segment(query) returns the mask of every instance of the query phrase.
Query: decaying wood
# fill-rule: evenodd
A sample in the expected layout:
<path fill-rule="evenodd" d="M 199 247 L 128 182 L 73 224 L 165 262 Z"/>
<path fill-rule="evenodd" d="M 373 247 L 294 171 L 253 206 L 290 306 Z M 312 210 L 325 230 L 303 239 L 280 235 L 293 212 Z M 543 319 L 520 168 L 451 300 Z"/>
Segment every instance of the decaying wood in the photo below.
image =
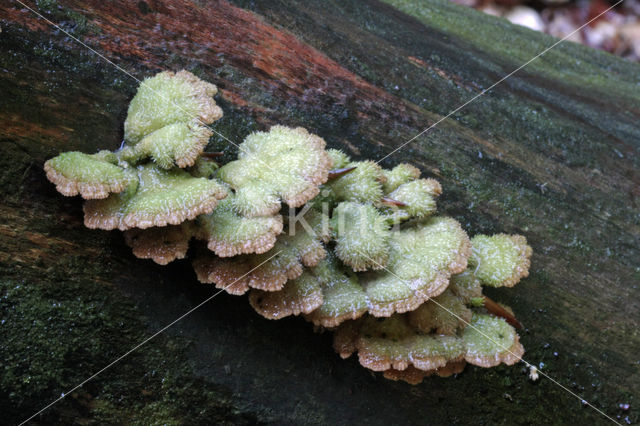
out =
<path fill-rule="evenodd" d="M 639 66 L 571 43 L 561 45 L 382 162 L 385 167 L 407 162 L 443 182 L 439 206 L 461 222 L 469 233 L 523 233 L 534 250 L 531 275 L 513 290 L 489 292 L 492 299 L 509 305 L 527 327 L 521 338 L 529 363 L 545 363 L 543 370 L 614 417 L 618 406 L 640 391 L 639 281 L 640 107 Z M 527 60 L 528 48 L 540 52 L 554 40 L 445 2 L 390 1 L 422 7 L 423 15 L 406 6 L 404 12 L 377 1 L 244 1 L 148 0 L 137 2 L 78 1 L 25 2 L 139 79 L 161 70 L 188 69 L 220 87 L 217 99 L 226 114 L 214 129 L 236 144 L 251 132 L 276 124 L 303 126 L 356 159 L 380 159 Z M 41 165 L 58 151 L 112 149 L 119 147 L 127 105 L 138 83 L 14 1 L 0 3 L 0 89 L 0 180 L 3 198 L 0 249 L 3 292 L 28 285 L 56 303 L 56 289 L 76 283 L 110 292 L 106 304 L 133 304 L 124 323 L 138 317 L 142 334 L 150 334 L 208 296 L 183 263 L 163 268 L 134 259 L 119 235 L 83 229 L 80 200 L 61 197 L 46 180 Z M 220 296 L 159 338 L 170 342 L 156 350 L 172 358 L 172 346 L 190 348 L 174 358 L 193 367 L 180 382 L 222 387 L 235 395 L 208 411 L 209 419 L 284 423 L 404 422 L 493 423 L 504 418 L 523 424 L 545 420 L 603 419 L 547 380 L 530 383 L 518 366 L 493 370 L 468 369 L 456 379 L 430 379 L 415 388 L 372 377 L 354 362 L 344 361 L 331 352 L 330 336 L 314 334 L 304 320 L 262 321 L 247 306 L 246 299 Z M 0 386 L 3 412 L 15 419 L 53 399 L 81 375 L 50 356 L 52 378 L 40 387 L 14 386 L 22 376 L 6 375 Z M 109 415 L 126 424 L 138 409 L 119 406 L 107 381 L 95 383 L 87 396 L 53 407 L 45 420 L 60 421 L 79 415 L 95 418 L 97 410 L 117 407 Z M 129 384 L 127 390 L 171 409 L 163 418 L 184 418 L 207 402 L 186 400 L 183 392 L 168 404 L 160 387 L 152 391 Z M 143 348 L 128 371 L 125 362 L 112 367 L 124 377 L 152 377 L 148 351 Z M 87 345 L 82 372 L 95 372 L 129 346 L 98 357 L 99 346 Z M 211 150 L 233 152 L 233 145 L 216 135 Z M 500 51 L 493 37 L 510 40 L 513 51 Z M 36 326 L 15 320 L 12 330 L 38 330 Z M 141 336 L 125 333 L 126 343 L 133 347 Z M 110 341 L 107 330 L 93 342 Z M 93 297 L 79 290 L 79 302 Z M 43 377 L 34 374 L 30 380 L 40 385 Z M 471 18 L 473 29 L 458 24 Z M 637 416 L 636 406 L 622 416 Z M 229 417 L 241 411 L 250 417 Z"/>

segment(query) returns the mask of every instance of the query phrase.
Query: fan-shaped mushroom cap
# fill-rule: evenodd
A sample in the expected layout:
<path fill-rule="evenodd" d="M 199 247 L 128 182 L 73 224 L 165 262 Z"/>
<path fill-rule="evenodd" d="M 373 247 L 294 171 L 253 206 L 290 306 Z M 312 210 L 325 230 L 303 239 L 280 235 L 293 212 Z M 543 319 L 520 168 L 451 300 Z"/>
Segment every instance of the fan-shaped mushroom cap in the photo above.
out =
<path fill-rule="evenodd" d="M 406 213 L 409 217 L 424 218 L 436 212 L 436 198 L 442 193 L 442 187 L 435 179 L 418 179 L 400 185 L 392 192 L 387 197 L 404 204 L 399 210 Z"/>
<path fill-rule="evenodd" d="M 208 248 L 218 256 L 223 257 L 237 256 L 241 254 L 262 253 L 269 251 L 275 244 L 277 235 L 281 233 L 283 229 L 282 215 L 274 215 L 255 217 L 245 217 L 237 213 L 234 207 L 235 195 L 230 195 L 210 214 L 198 218 L 199 231 L 199 237 L 208 241 Z"/>
<path fill-rule="evenodd" d="M 524 349 L 514 328 L 507 323 L 504 319 L 488 315 L 474 313 L 471 322 L 465 329 L 462 335 L 466 353 L 464 359 L 471 364 L 483 367 L 492 367 L 502 363 L 511 365 L 519 361 L 524 353 Z"/>
<path fill-rule="evenodd" d="M 176 73 L 167 71 L 146 79 L 141 83 L 135 96 L 129 106 L 127 118 L 124 125 L 125 141 L 133 146 L 146 136 L 168 125 L 179 123 L 189 123 L 196 122 L 202 125 L 207 125 L 222 117 L 222 111 L 216 104 L 212 97 L 218 92 L 216 86 L 200 79 L 188 71 L 184 70 Z"/>
<path fill-rule="evenodd" d="M 205 283 L 213 283 L 218 288 L 222 288 L 233 294 L 239 295 L 244 293 L 251 287 L 278 290 L 289 280 L 297 278 L 304 270 L 299 258 L 288 252 L 281 252 L 275 256 L 270 252 L 260 255 L 243 255 L 231 258 L 220 258 L 209 254 L 200 256 L 195 260 L 193 265 L 199 281 Z"/>
<path fill-rule="evenodd" d="M 327 152 L 332 161 L 332 166 L 334 169 L 343 168 L 350 162 L 350 157 L 341 150 L 333 149 L 328 149 Z"/>
<path fill-rule="evenodd" d="M 391 170 L 384 170 L 384 173 L 386 180 L 383 185 L 384 193 L 388 194 L 394 191 L 401 185 L 417 179 L 419 178 L 421 173 L 420 170 L 409 164 L 403 163 L 396 166 Z"/>
<path fill-rule="evenodd" d="M 281 290 L 271 292 L 267 301 L 260 304 L 254 304 L 254 308 L 261 314 L 270 317 L 271 313 L 271 306 L 280 306 L 292 303 L 289 299 L 295 300 L 297 304 L 303 302 L 308 306 L 317 305 L 315 309 L 306 313 L 306 318 L 315 324 L 325 327 L 334 327 L 349 319 L 356 319 L 363 315 L 368 310 L 368 301 L 366 295 L 355 276 L 348 276 L 340 266 L 335 258 L 329 256 L 319 262 L 317 266 L 305 270 L 305 288 L 291 281 L 286 282 Z M 250 298 L 255 298 L 263 293 L 255 290 L 250 293 Z M 280 317 L 285 316 L 286 312 L 281 312 Z M 317 304 L 319 293 L 320 297 L 320 304 Z M 308 290 L 313 286 L 313 291 Z M 305 297 L 310 299 L 305 301 Z"/>
<path fill-rule="evenodd" d="M 345 323 L 338 327 L 334 335 L 334 348 L 343 359 L 357 352 L 361 365 L 375 371 L 389 371 L 384 377 L 418 383 L 424 376 L 435 373 L 446 376 L 462 371 L 465 361 L 478 366 L 490 367 L 503 363 L 510 365 L 520 360 L 524 350 L 514 329 L 502 319 L 482 314 L 473 314 L 473 318 L 460 337 L 435 334 L 426 334 L 412 323 L 408 314 L 396 314 L 388 318 L 378 319 L 369 316 Z M 422 370 L 425 374 L 409 369 L 413 367 L 418 370 Z M 408 369 L 407 373 L 400 373 Z"/>
<path fill-rule="evenodd" d="M 482 235 L 474 236 L 472 240 L 472 254 L 469 260 L 469 266 L 483 285 L 498 287 L 502 286 L 511 287 L 518 283 L 520 279 L 528 276 L 532 249 L 527 244 L 526 238 L 520 235 L 497 234 L 492 236 Z"/>
<path fill-rule="evenodd" d="M 462 360 L 457 361 L 451 361 L 447 363 L 444 367 L 440 367 L 433 371 L 433 373 L 441 377 L 449 377 L 452 375 L 461 373 L 464 369 L 466 365 L 466 361 Z"/>
<path fill-rule="evenodd" d="M 390 232 L 385 217 L 376 208 L 369 204 L 361 204 L 353 202 L 342 202 L 334 209 L 331 224 L 336 243 L 335 250 L 336 256 L 356 272 L 374 269 L 380 269 L 386 266 L 389 256 L 389 240 Z"/>
<path fill-rule="evenodd" d="M 193 232 L 191 222 L 185 222 L 180 225 L 171 225 L 163 227 L 155 227 L 144 229 L 131 229 L 124 232 L 125 241 L 133 250 L 134 255 L 139 258 L 150 259 L 161 265 L 165 265 L 177 259 L 181 259 L 185 258 Z"/>
<path fill-rule="evenodd" d="M 420 370 L 412 366 L 410 366 L 403 370 L 392 369 L 384 370 L 383 375 L 386 379 L 397 381 L 403 381 L 409 383 L 407 384 L 416 385 L 421 383 L 425 377 L 432 375 L 434 370 L 426 371 Z"/>
<path fill-rule="evenodd" d="M 383 374 L 385 378 L 396 381 L 401 380 L 413 385 L 421 383 L 424 378 L 435 374 L 441 377 L 448 377 L 454 374 L 458 374 L 462 372 L 466 366 L 466 362 L 464 360 L 460 361 L 450 361 L 445 366 L 431 370 L 424 371 L 411 366 L 404 370 L 389 369 L 384 371 Z"/>
<path fill-rule="evenodd" d="M 389 268 L 378 272 L 369 272 L 356 275 L 349 273 L 334 257 L 329 257 L 313 268 L 309 269 L 309 273 L 316 278 L 316 286 L 323 294 L 323 302 L 318 309 L 306 317 L 314 323 L 326 327 L 334 327 L 346 320 L 358 318 L 367 312 L 375 316 L 389 316 L 396 312 L 404 312 L 413 310 L 431 297 L 435 297 L 446 289 L 451 274 L 459 272 L 466 267 L 466 258 L 469 254 L 469 239 L 456 221 L 448 218 L 433 218 L 414 229 L 404 230 L 391 235 Z M 270 297 L 284 299 L 294 294 L 286 283 L 282 291 L 276 292 Z"/>
<path fill-rule="evenodd" d="M 228 194 L 222 184 L 214 180 L 193 177 L 183 170 L 164 171 L 150 164 L 141 166 L 128 172 L 137 177 L 137 184 L 132 184 L 122 194 L 114 194 L 103 200 L 88 200 L 84 205 L 85 219 L 85 226 L 92 229 L 96 228 L 108 230 L 115 229 L 145 228 L 156 226 L 176 225 L 200 215 L 210 213 L 221 199 Z"/>
<path fill-rule="evenodd" d="M 330 157 L 324 149 L 325 143 L 323 139 L 300 128 L 293 129 L 282 126 L 272 126 L 269 132 L 257 132 L 250 134 L 240 146 L 239 159 L 231 162 L 222 167 L 219 172 L 220 178 L 232 186 L 236 191 L 235 207 L 241 215 L 250 216 L 271 215 L 279 210 L 281 200 L 293 207 L 299 207 L 316 196 L 319 192 L 318 186 L 327 180 L 328 173 L 332 166 Z"/>
<path fill-rule="evenodd" d="M 318 285 L 316 277 L 305 271 L 297 278 L 287 282 L 287 284 L 282 290 L 275 292 L 271 292 L 259 290 L 252 290 L 249 295 L 249 300 L 252 307 L 264 317 L 270 319 L 280 319 L 287 316 L 310 313 L 322 304 L 322 293 Z"/>
<path fill-rule="evenodd" d="M 472 314 L 471 310 L 467 308 L 461 298 L 455 295 L 451 290 L 447 289 L 445 292 L 436 297 L 429 300 L 413 311 L 408 313 L 408 319 L 410 323 L 414 328 L 422 333 L 427 334 L 433 331 L 438 334 L 445 335 L 455 335 L 458 329 L 464 329 L 467 323 L 471 320 Z"/>
<path fill-rule="evenodd" d="M 467 267 L 467 259 L 470 253 L 470 243 L 466 234 L 455 219 L 443 217 L 433 217 L 411 228 L 392 233 L 390 239 L 390 254 L 387 269 L 365 274 L 360 281 L 368 296 L 370 303 L 369 312 L 375 316 L 388 316 L 395 312 L 405 312 L 413 310 L 431 297 L 437 296 L 446 289 L 451 275 L 462 272 Z"/>
<path fill-rule="evenodd" d="M 326 186 L 331 192 L 334 198 L 337 202 L 344 201 L 351 201 L 361 203 L 376 203 L 382 198 L 383 194 L 382 185 L 386 178 L 381 167 L 373 161 L 350 162 L 343 167 L 356 167 L 353 171 L 329 182 Z"/>
<path fill-rule="evenodd" d="M 182 168 L 194 165 L 197 159 L 202 153 L 207 145 L 210 137 L 214 133 L 208 128 L 203 126 L 196 122 L 187 123 L 183 122 L 177 122 L 165 126 L 143 137 L 138 143 L 133 146 L 133 153 L 136 161 L 150 156 L 158 166 L 164 169 L 169 169 L 175 166 Z"/>
<path fill-rule="evenodd" d="M 267 291 L 274 291 L 281 290 L 287 281 L 298 277 L 302 274 L 304 267 L 314 266 L 327 255 L 321 241 L 327 238 L 320 231 L 322 218 L 319 212 L 311 211 L 304 217 L 312 228 L 312 232 L 308 233 L 298 221 L 294 232 L 287 232 L 279 235 L 275 244 L 272 249 L 261 255 L 245 255 L 229 258 L 221 258 L 210 255 L 203 255 L 193 263 L 200 282 L 215 283 L 218 288 L 227 288 L 237 294 L 241 294 L 247 291 L 250 287 Z"/>
<path fill-rule="evenodd" d="M 349 279 L 342 271 L 338 269 L 334 259 L 330 257 L 322 260 L 314 267 L 309 268 L 302 273 L 302 281 L 295 280 L 286 282 L 280 291 L 267 292 L 260 290 L 252 290 L 250 294 L 250 302 L 256 311 L 267 318 L 273 319 L 276 311 L 279 318 L 289 315 L 296 315 L 300 313 L 311 314 L 307 318 L 311 320 L 322 322 L 323 314 L 330 310 L 330 305 L 320 312 L 316 312 L 324 305 L 324 296 L 328 294 L 327 288 L 338 286 L 344 287 L 349 285 Z M 362 315 L 366 309 L 366 301 L 363 297 L 362 289 L 356 288 L 354 294 L 345 296 L 353 296 L 346 302 L 350 305 L 343 312 L 339 309 L 332 312 L 341 318 L 340 322 L 354 316 L 354 303 L 360 305 L 355 309 L 362 312 L 357 313 L 355 317 Z M 282 310 L 281 306 L 304 306 L 308 309 L 298 312 L 290 310 Z M 328 317 L 326 321 L 338 321 L 338 317 Z M 334 299 L 330 303 L 337 304 Z"/>
<path fill-rule="evenodd" d="M 406 315 L 396 315 L 387 318 L 379 319 L 368 316 L 358 320 L 359 325 L 348 327 L 343 331 L 343 325 L 337 329 L 335 334 L 338 344 L 334 340 L 334 346 L 344 358 L 348 350 L 357 351 L 361 365 L 375 371 L 382 371 L 391 369 L 404 370 L 411 365 L 421 370 L 433 370 L 444 366 L 449 362 L 462 360 L 465 353 L 464 345 L 462 339 L 452 336 L 444 336 L 432 334 L 424 335 L 419 333 L 409 324 Z M 351 344 L 344 343 L 347 339 L 355 337 Z M 358 330 L 356 335 L 354 328 Z"/>
<path fill-rule="evenodd" d="M 102 151 L 97 154 L 90 155 L 74 151 L 63 153 L 47 161 L 44 166 L 47 178 L 56 185 L 56 189 L 65 196 L 74 196 L 79 194 L 85 199 L 104 199 L 111 193 L 118 193 L 123 191 L 130 182 L 129 178 L 122 167 L 118 166 L 116 156 L 108 151 Z"/>
<path fill-rule="evenodd" d="M 305 316 L 306 319 L 321 327 L 333 328 L 350 319 L 357 319 L 367 312 L 369 304 L 366 294 L 359 283 L 355 275 L 346 273 L 340 266 L 338 261 L 330 255 L 310 271 L 317 279 L 318 285 L 322 292 L 323 302 L 318 308 Z"/>

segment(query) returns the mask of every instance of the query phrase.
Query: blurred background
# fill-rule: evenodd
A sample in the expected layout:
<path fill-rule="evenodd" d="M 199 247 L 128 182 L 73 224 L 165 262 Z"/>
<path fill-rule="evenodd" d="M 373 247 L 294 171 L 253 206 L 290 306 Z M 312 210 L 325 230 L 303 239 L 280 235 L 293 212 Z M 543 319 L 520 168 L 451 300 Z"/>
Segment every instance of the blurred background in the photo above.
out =
<path fill-rule="evenodd" d="M 567 36 L 617 2 L 606 0 L 451 0 L 456 3 L 475 8 L 489 14 L 500 16 L 514 23 L 561 38 Z M 625 0 L 613 9 L 570 36 L 568 40 L 606 51 L 634 62 L 640 62 L 640 0 Z"/>

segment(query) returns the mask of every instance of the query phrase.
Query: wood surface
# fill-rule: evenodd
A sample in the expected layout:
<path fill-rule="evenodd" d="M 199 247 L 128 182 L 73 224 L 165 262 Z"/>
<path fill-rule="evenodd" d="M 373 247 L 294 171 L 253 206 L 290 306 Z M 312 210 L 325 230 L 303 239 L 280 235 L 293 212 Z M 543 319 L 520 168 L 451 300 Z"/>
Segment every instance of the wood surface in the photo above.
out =
<path fill-rule="evenodd" d="M 115 149 L 121 144 L 126 107 L 141 79 L 163 70 L 187 69 L 220 87 L 216 99 L 226 114 L 213 128 L 237 145 L 251 131 L 279 124 L 304 127 L 358 159 L 380 159 L 554 43 L 554 39 L 441 0 L 337 1 L 62 1 L 44 0 L 26 4 L 123 69 L 118 69 L 15 1 L 0 2 L 0 215 L 0 354 L 4 370 L 0 383 L 0 409 L 11 423 L 23 420 L 216 292 L 197 282 L 187 260 L 163 267 L 133 257 L 120 234 L 84 229 L 80 199 L 62 197 L 46 179 L 41 165 L 61 151 Z M 573 43 L 562 43 L 383 161 L 384 167 L 407 161 L 444 185 L 439 210 L 458 219 L 469 233 L 521 233 L 534 249 L 530 276 L 516 287 L 487 292 L 493 299 L 510 305 L 526 328 L 522 335 L 526 360 L 621 423 L 637 420 L 640 389 L 640 206 L 640 66 Z M 220 295 L 35 419 L 43 423 L 156 423 L 197 424 L 226 423 L 383 424 L 517 424 L 579 422 L 606 423 L 607 419 L 546 378 L 531 383 L 522 365 L 490 369 L 470 368 L 456 378 L 430 378 L 417 387 L 389 381 L 333 354 L 330 333 L 317 334 L 300 318 L 269 322 L 253 312 L 245 298 Z M 234 145 L 217 135 L 211 145 L 233 159 Z"/>

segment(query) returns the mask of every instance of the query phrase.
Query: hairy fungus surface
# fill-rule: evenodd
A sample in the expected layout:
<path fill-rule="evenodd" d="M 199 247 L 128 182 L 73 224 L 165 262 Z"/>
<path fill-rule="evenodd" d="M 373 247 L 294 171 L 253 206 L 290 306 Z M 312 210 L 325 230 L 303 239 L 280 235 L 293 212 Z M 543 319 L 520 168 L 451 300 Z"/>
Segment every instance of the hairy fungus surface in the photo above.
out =
<path fill-rule="evenodd" d="M 275 244 L 277 235 L 281 233 L 283 229 L 282 216 L 278 215 L 251 217 L 245 217 L 237 213 L 234 206 L 235 196 L 229 196 L 210 214 L 198 218 L 199 231 L 198 235 L 202 239 L 207 240 L 208 248 L 221 257 L 230 257 L 242 254 L 263 253 L 271 249 Z"/>
<path fill-rule="evenodd" d="M 424 378 L 435 375 L 441 377 L 449 377 L 462 372 L 467 364 L 464 360 L 460 361 L 449 361 L 444 367 L 440 367 L 432 370 L 421 370 L 411 365 L 404 370 L 397 370 L 393 368 L 384 371 L 383 375 L 386 379 L 393 380 L 401 380 L 413 385 L 421 383 Z"/>
<path fill-rule="evenodd" d="M 441 186 L 435 179 L 420 179 L 402 184 L 389 194 L 387 197 L 403 204 L 400 210 L 406 213 L 407 217 L 423 218 L 433 214 L 436 210 L 436 198 L 441 194 L 442 190 Z"/>
<path fill-rule="evenodd" d="M 355 274 L 349 274 L 347 270 L 339 265 L 338 261 L 331 256 L 329 256 L 311 271 L 317 279 L 323 297 L 321 306 L 305 316 L 310 321 L 319 326 L 330 328 L 335 327 L 347 320 L 359 318 L 366 313 L 369 307 L 369 302 L 366 294 L 359 283 Z"/>
<path fill-rule="evenodd" d="M 216 177 L 219 166 L 215 161 L 207 157 L 202 156 L 197 159 L 193 166 L 189 167 L 187 170 L 192 176 L 197 177 L 201 177 L 210 179 Z M 203 155 L 209 154 L 205 152 Z"/>
<path fill-rule="evenodd" d="M 455 335 L 459 329 L 464 329 L 467 323 L 471 320 L 472 312 L 465 304 L 463 299 L 454 294 L 449 288 L 445 292 L 434 298 L 429 300 L 414 310 L 408 313 L 408 318 L 411 325 L 416 329 L 425 334 L 432 332 L 443 335 Z"/>
<path fill-rule="evenodd" d="M 310 313 L 322 304 L 322 293 L 317 283 L 317 279 L 309 271 L 304 271 L 299 277 L 288 282 L 286 286 L 281 290 L 277 292 L 271 292 L 259 290 L 252 290 L 249 296 L 249 301 L 252 307 L 259 313 L 266 318 L 271 319 L 280 319 L 286 316 L 304 314 Z"/>
<path fill-rule="evenodd" d="M 482 297 L 482 288 L 480 282 L 473 273 L 473 272 L 468 269 L 459 274 L 452 276 L 448 289 L 461 299 L 463 303 L 470 304 L 474 298 Z"/>
<path fill-rule="evenodd" d="M 189 72 L 183 70 L 177 73 L 164 72 L 143 81 L 130 104 L 125 125 L 125 147 L 117 154 L 125 161 L 134 164 L 150 156 L 158 166 L 164 169 L 192 166 L 205 149 L 212 132 L 207 126 L 222 117 L 222 111 L 216 104 L 212 97 L 217 93 L 217 87 L 201 80 Z"/>
<path fill-rule="evenodd" d="M 527 244 L 526 238 L 520 235 L 497 234 L 492 236 L 478 235 L 472 239 L 472 255 L 469 261 L 471 267 L 474 271 L 475 276 L 485 285 L 495 287 L 511 287 L 528 275 L 532 250 Z"/>
<path fill-rule="evenodd" d="M 360 203 L 376 203 L 383 197 L 383 184 L 385 177 L 382 169 L 379 165 L 372 161 L 359 161 L 346 163 L 343 167 L 349 168 L 356 167 L 353 171 L 334 180 L 328 183 L 327 187 L 329 188 L 336 202 L 345 201 L 350 201 Z"/>
<path fill-rule="evenodd" d="M 189 247 L 189 242 L 193 235 L 192 225 L 189 221 L 179 225 L 173 225 L 162 227 L 156 227 L 145 229 L 131 229 L 124 232 L 125 242 L 131 247 L 133 252 L 136 257 L 146 259 L 150 259 L 161 265 L 165 265 L 177 259 L 181 259 L 185 258 Z"/>
<path fill-rule="evenodd" d="M 417 330 L 411 326 L 406 315 L 395 315 L 389 318 L 379 319 L 370 316 L 366 316 L 344 331 L 340 327 L 336 332 L 336 348 L 343 357 L 347 357 L 356 352 L 362 365 L 374 371 L 383 371 L 391 369 L 400 370 L 405 370 L 411 365 L 421 370 L 427 371 L 443 367 L 449 362 L 464 360 L 465 349 L 462 339 L 455 336 L 448 336 L 433 334 L 419 334 Z"/>
<path fill-rule="evenodd" d="M 369 312 L 376 316 L 388 316 L 395 312 L 405 312 L 415 309 L 425 301 L 442 293 L 448 285 L 450 276 L 464 271 L 470 252 L 469 239 L 456 220 L 444 217 L 431 218 L 415 227 L 402 230 L 392 233 L 390 239 L 390 251 L 388 265 L 384 270 L 367 274 L 360 280 L 369 298 L 371 304 Z"/>
<path fill-rule="evenodd" d="M 332 161 L 332 167 L 336 169 L 341 168 L 346 168 L 350 160 L 349 156 L 340 150 L 334 149 L 327 149 L 327 153 Z"/>
<path fill-rule="evenodd" d="M 124 132 L 125 140 L 128 144 L 135 145 L 148 135 L 169 125 L 180 123 L 196 123 L 202 126 L 210 124 L 222 117 L 222 111 L 216 104 L 212 97 L 218 92 L 216 86 L 200 79 L 191 73 L 183 70 L 176 73 L 166 71 L 146 79 L 141 83 L 135 96 L 130 103 L 126 120 L 124 124 Z"/>
<path fill-rule="evenodd" d="M 396 166 L 391 170 L 384 170 L 385 181 L 383 184 L 384 193 L 388 194 L 396 190 L 401 185 L 410 182 L 419 178 L 421 173 L 416 167 L 405 163 L 403 163 Z"/>
<path fill-rule="evenodd" d="M 108 151 L 102 151 L 98 154 L 90 155 L 74 151 L 63 153 L 45 162 L 44 169 L 49 180 L 56 185 L 56 189 L 65 196 L 81 195 L 85 199 L 104 199 L 111 193 L 118 193 L 123 191 L 129 183 L 129 177 L 122 167 L 118 166 L 116 157 Z"/>
<path fill-rule="evenodd" d="M 466 350 L 464 358 L 468 363 L 483 367 L 492 367 L 502 363 L 511 365 L 519 361 L 524 353 L 524 349 L 514 328 L 507 323 L 504 319 L 484 314 L 474 314 L 470 324 L 465 329 L 462 336 Z"/>
<path fill-rule="evenodd" d="M 271 320 L 299 314 L 320 329 L 334 329 L 334 347 L 342 358 L 357 353 L 361 364 L 391 379 L 416 384 L 432 374 L 444 377 L 461 372 L 467 363 L 485 367 L 518 362 L 524 350 L 513 326 L 520 326 L 511 309 L 482 295 L 482 286 L 512 286 L 528 274 L 531 250 L 523 236 L 502 234 L 469 238 L 458 222 L 451 218 L 433 216 L 442 187 L 435 179 L 421 178 L 418 168 L 404 163 L 386 171 L 373 161 L 353 161 L 342 150 L 326 149 L 324 140 L 302 128 L 276 126 L 246 136 L 236 160 L 219 166 L 214 160 L 222 153 L 204 153 L 212 131 L 207 126 L 223 115 L 213 99 L 217 88 L 186 71 L 164 72 L 143 81 L 130 104 L 124 127 L 125 145 L 116 152 L 102 151 L 92 155 L 75 152 L 62 153 L 43 165 L 48 178 L 64 196 L 81 195 L 84 199 L 85 226 L 91 228 L 124 230 L 125 240 L 135 255 L 163 265 L 187 256 L 191 238 L 202 240 L 193 263 L 198 279 L 238 296 L 249 291 L 249 303 L 261 315 Z M 284 202 L 289 206 L 289 216 L 285 218 Z"/>
<path fill-rule="evenodd" d="M 426 376 L 436 375 L 440 377 L 449 377 L 455 374 L 461 373 L 464 369 L 467 363 L 463 360 L 461 361 L 450 361 L 445 366 L 430 370 L 424 371 L 411 366 L 404 370 L 389 369 L 383 372 L 384 377 L 391 380 L 397 381 L 401 380 L 413 385 L 421 383 Z"/>
<path fill-rule="evenodd" d="M 287 281 L 297 278 L 303 273 L 304 267 L 311 267 L 316 265 L 326 256 L 326 252 L 321 241 L 326 241 L 327 235 L 321 233 L 321 224 L 323 220 L 320 214 L 312 210 L 305 217 L 312 231 L 307 233 L 300 221 L 294 224 L 292 233 L 290 228 L 284 233 L 280 234 L 271 249 L 263 254 L 250 256 L 246 255 L 227 258 L 218 257 L 209 254 L 200 256 L 193 264 L 200 282 L 213 283 L 219 288 L 224 288 L 235 294 L 242 294 L 250 288 L 259 289 L 266 291 L 276 291 L 281 290 Z"/>
<path fill-rule="evenodd" d="M 204 150 L 213 132 L 208 128 L 203 126 L 196 122 L 189 123 L 179 122 L 167 125 L 143 137 L 133 148 L 134 159 L 140 159 L 151 157 L 158 166 L 164 169 L 169 169 L 175 166 L 182 168 L 194 165 L 197 159 Z"/>
<path fill-rule="evenodd" d="M 216 181 L 202 178 L 195 178 L 186 172 L 178 169 L 166 171 L 157 168 L 152 165 L 143 165 L 136 168 L 137 183 L 130 184 L 127 190 L 119 194 L 112 194 L 108 198 L 99 200 L 88 200 L 84 206 L 85 224 L 88 228 L 109 230 L 116 229 L 145 228 L 156 226 L 176 225 L 200 215 L 210 213 L 215 207 L 220 199 L 226 197 L 227 193 L 223 185 Z"/>
<path fill-rule="evenodd" d="M 380 271 L 354 275 L 351 268 L 341 264 L 338 259 L 330 257 L 308 272 L 316 278 L 315 287 L 321 292 L 323 301 L 316 311 L 312 312 L 306 317 L 316 324 L 326 327 L 334 327 L 349 319 L 356 319 L 368 312 L 374 316 L 389 316 L 396 312 L 405 312 L 415 309 L 427 300 L 440 294 L 446 289 L 451 274 L 461 272 L 466 266 L 466 258 L 469 254 L 469 239 L 455 220 L 447 218 L 435 218 L 415 229 L 410 229 L 392 234 L 390 238 L 389 267 Z M 271 299 L 304 298 L 286 283 L 282 290 L 271 295 Z"/>
<path fill-rule="evenodd" d="M 384 216 L 372 205 L 352 202 L 342 202 L 336 208 L 331 219 L 331 224 L 336 240 L 335 252 L 338 258 L 348 265 L 355 271 L 377 270 L 386 266 L 389 256 L 389 226 Z"/>
<path fill-rule="evenodd" d="M 281 290 L 270 292 L 267 298 L 262 298 L 262 302 L 253 304 L 258 313 L 270 318 L 274 306 L 285 306 L 293 303 L 316 307 L 312 310 L 305 311 L 306 318 L 315 324 L 325 327 L 334 327 L 347 320 L 358 318 L 368 311 L 368 301 L 365 293 L 354 275 L 348 275 L 346 271 L 333 256 L 329 255 L 315 266 L 305 270 L 305 286 L 301 287 L 299 283 L 287 282 Z M 264 291 L 252 291 L 250 298 L 256 300 L 263 295 Z M 280 318 L 294 313 L 284 311 L 279 311 Z"/>
<path fill-rule="evenodd" d="M 462 372 L 466 362 L 483 367 L 492 367 L 501 363 L 512 365 L 520 360 L 524 350 L 514 329 L 502 319 L 483 314 L 474 313 L 470 321 L 465 320 L 461 325 L 464 330 L 448 334 L 427 331 L 434 329 L 435 325 L 425 326 L 430 319 L 426 317 L 417 322 L 413 311 L 409 314 L 396 314 L 388 318 L 376 318 L 367 316 L 355 321 L 349 321 L 338 327 L 334 335 L 334 348 L 344 359 L 357 352 L 361 365 L 374 371 L 383 371 L 386 377 L 395 380 L 403 380 L 413 384 L 421 382 L 424 377 L 435 374 L 445 377 Z"/>
<path fill-rule="evenodd" d="M 235 207 L 240 214 L 247 216 L 257 216 L 273 214 L 279 210 L 281 201 L 292 207 L 299 207 L 319 194 L 319 185 L 325 182 L 332 165 L 331 159 L 324 149 L 325 143 L 323 139 L 300 128 L 293 129 L 282 126 L 274 126 L 267 132 L 255 132 L 249 135 L 239 147 L 239 159 L 223 166 L 219 172 L 220 178 L 236 190 Z"/>

